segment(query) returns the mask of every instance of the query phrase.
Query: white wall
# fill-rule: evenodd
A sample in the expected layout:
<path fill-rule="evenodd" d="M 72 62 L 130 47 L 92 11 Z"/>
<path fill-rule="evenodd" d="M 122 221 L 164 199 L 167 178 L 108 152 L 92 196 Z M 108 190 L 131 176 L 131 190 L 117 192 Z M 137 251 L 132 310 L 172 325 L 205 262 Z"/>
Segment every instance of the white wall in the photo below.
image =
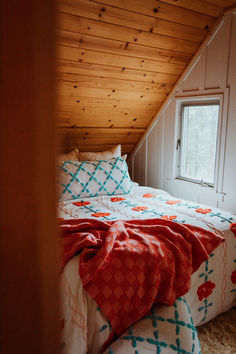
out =
<path fill-rule="evenodd" d="M 236 214 L 236 12 L 225 16 L 215 31 L 201 51 L 193 64 L 181 81 L 175 91 L 171 95 L 167 104 L 159 114 L 152 126 L 146 134 L 131 157 L 132 173 L 133 179 L 140 184 L 164 189 L 176 197 L 194 201 L 228 210 Z M 215 189 L 176 179 L 174 175 L 174 161 L 176 141 L 175 130 L 176 121 L 175 116 L 175 100 L 178 96 L 199 95 L 205 95 L 210 93 L 219 93 L 224 95 L 223 124 L 221 128 L 222 133 L 220 150 L 219 169 L 220 170 L 218 184 Z"/>

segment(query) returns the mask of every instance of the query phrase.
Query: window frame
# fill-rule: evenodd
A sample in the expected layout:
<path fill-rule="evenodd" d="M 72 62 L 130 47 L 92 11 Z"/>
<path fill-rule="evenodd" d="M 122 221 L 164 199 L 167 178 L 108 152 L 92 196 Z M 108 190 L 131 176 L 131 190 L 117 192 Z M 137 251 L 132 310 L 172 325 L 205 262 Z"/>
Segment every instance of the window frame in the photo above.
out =
<path fill-rule="evenodd" d="M 221 190 L 220 186 L 223 176 L 223 169 L 220 168 L 224 165 L 223 164 L 225 143 L 227 114 L 226 113 L 227 107 L 226 103 L 227 103 L 228 92 L 224 93 L 220 92 L 221 93 L 216 92 L 200 95 L 195 95 L 191 92 L 190 95 L 178 96 L 175 97 L 175 129 L 174 160 L 173 177 L 175 180 L 179 180 L 186 183 L 193 183 L 202 187 L 207 187 L 211 189 L 215 189 L 217 192 L 220 188 Z M 185 177 L 180 175 L 181 169 L 180 162 L 181 154 L 180 156 L 182 150 L 180 145 L 182 138 L 182 122 L 183 106 L 197 106 L 215 104 L 215 103 L 219 104 L 219 111 L 217 132 L 216 151 L 215 168 L 214 183 L 205 183 L 203 180 L 201 181 Z"/>
<path fill-rule="evenodd" d="M 217 155 L 219 140 L 219 132 L 220 110 L 220 103 L 219 99 L 215 99 L 213 100 L 208 100 L 200 101 L 192 103 L 187 103 L 185 102 L 181 104 L 181 114 L 180 121 L 181 119 L 180 125 L 181 129 L 180 136 L 179 159 L 178 178 L 187 181 L 194 182 L 192 183 L 204 184 L 210 187 L 214 187 L 214 186 L 216 182 L 216 171 L 217 159 Z M 219 107 L 217 123 L 216 146 L 215 158 L 214 167 L 214 176 L 213 183 L 209 182 L 202 179 L 192 178 L 185 176 L 183 172 L 185 168 L 185 163 L 184 165 L 185 160 L 183 156 L 184 156 L 185 152 L 185 148 L 184 144 L 187 125 L 186 127 L 185 107 L 196 107 L 209 106 L 213 105 L 216 105 Z"/>

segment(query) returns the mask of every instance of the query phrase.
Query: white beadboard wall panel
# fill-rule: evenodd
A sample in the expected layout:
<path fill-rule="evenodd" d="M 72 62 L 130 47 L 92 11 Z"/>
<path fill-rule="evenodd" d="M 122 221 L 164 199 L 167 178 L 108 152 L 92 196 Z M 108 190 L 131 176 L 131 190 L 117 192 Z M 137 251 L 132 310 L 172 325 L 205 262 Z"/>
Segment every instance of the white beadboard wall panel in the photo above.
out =
<path fill-rule="evenodd" d="M 135 182 L 139 183 L 141 185 L 146 185 L 145 177 L 146 173 L 146 141 L 144 141 L 144 143 L 140 146 L 139 147 L 134 156 L 133 166 L 134 166 L 133 174 L 133 178 Z"/>
<path fill-rule="evenodd" d="M 225 87 L 226 83 L 227 74 L 228 66 L 228 60 L 230 43 L 231 23 L 231 16 L 226 16 L 209 42 L 207 46 L 207 53 L 206 74 L 205 87 L 206 89 L 217 88 Z"/>
<path fill-rule="evenodd" d="M 163 179 L 164 177 L 163 185 L 164 189 L 166 189 L 165 182 L 173 178 L 173 163 L 175 144 L 173 144 L 175 140 L 175 115 L 174 117 L 175 109 L 174 102 L 172 99 L 171 102 L 168 104 L 163 113 L 164 124 L 164 128 L 163 132 L 164 136 L 164 140 L 163 147 L 164 151 L 163 160 L 164 158 L 163 165 Z"/>
<path fill-rule="evenodd" d="M 232 17 L 232 22 L 231 41 L 229 63 L 229 68 L 227 82 L 230 88 L 229 95 L 228 122 L 227 131 L 227 135 L 225 155 L 224 180 L 223 178 L 223 190 L 226 194 L 226 196 L 222 196 L 223 200 L 220 201 L 219 206 L 225 209 L 232 210 L 236 213 L 236 152 L 236 12 Z"/>
<path fill-rule="evenodd" d="M 160 168 L 161 164 L 160 157 L 161 141 L 162 137 L 161 130 L 161 126 L 160 124 L 156 124 L 152 129 L 148 135 L 147 138 L 147 153 L 148 157 L 147 162 L 147 185 L 157 188 L 160 186 L 161 182 L 161 177 Z"/>
<path fill-rule="evenodd" d="M 128 160 L 127 161 L 128 169 L 130 177 L 133 178 L 133 168 L 132 164 L 133 164 L 131 159 L 130 159 Z"/>
<path fill-rule="evenodd" d="M 133 175 L 135 180 L 141 184 L 158 188 L 162 188 L 177 198 L 181 198 L 211 206 L 215 206 L 236 213 L 236 116 L 236 13 L 231 13 L 224 17 L 216 30 L 212 35 L 207 44 L 199 51 L 199 56 L 179 83 L 175 91 L 170 95 L 168 103 L 157 116 L 153 125 L 146 134 L 137 148 L 131 156 L 134 171 Z M 202 95 L 212 92 L 209 90 L 218 88 L 218 92 L 224 94 L 226 103 L 229 90 L 228 107 L 225 103 L 223 114 L 223 118 L 227 128 L 225 139 L 222 139 L 220 158 L 220 164 L 221 168 L 220 172 L 221 178 L 218 190 L 177 179 L 175 173 L 176 123 L 176 118 L 175 107 L 176 103 L 175 98 L 182 95 Z"/>
<path fill-rule="evenodd" d="M 222 196 L 222 194 L 220 193 L 215 193 L 217 192 L 213 189 L 205 187 L 201 187 L 197 192 L 198 196 L 198 202 L 202 204 L 208 205 L 216 207 L 219 207 L 219 200 L 221 200 Z"/>
<path fill-rule="evenodd" d="M 169 193 L 177 198 L 181 198 L 186 200 L 190 200 L 197 203 L 199 202 L 198 189 L 198 185 L 194 184 L 180 180 L 176 180 L 172 178 L 168 179 L 167 177 L 165 184 L 166 188 L 163 188 Z"/>
<path fill-rule="evenodd" d="M 201 53 L 192 68 L 187 74 L 184 80 L 183 81 L 183 91 L 191 91 L 200 90 L 204 89 L 205 83 L 205 76 L 200 73 L 205 72 L 206 68 L 206 47 L 204 47 L 201 52 Z"/>

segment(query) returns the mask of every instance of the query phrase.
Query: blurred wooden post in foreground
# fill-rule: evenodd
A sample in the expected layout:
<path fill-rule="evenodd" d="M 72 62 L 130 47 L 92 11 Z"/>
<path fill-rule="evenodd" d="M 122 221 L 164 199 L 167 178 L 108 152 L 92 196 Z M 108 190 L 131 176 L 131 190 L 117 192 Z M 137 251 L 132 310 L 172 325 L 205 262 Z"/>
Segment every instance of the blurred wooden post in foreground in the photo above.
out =
<path fill-rule="evenodd" d="M 2 0 L 0 4 L 0 58 L 0 115 L 1 119 L 0 136 L 0 286 L 0 352 L 4 354 L 18 353 L 31 354 L 47 354 L 59 353 L 58 336 L 58 257 L 56 222 L 55 152 L 55 85 L 54 81 L 55 61 L 55 24 L 56 10 L 54 1 L 40 0 Z"/>

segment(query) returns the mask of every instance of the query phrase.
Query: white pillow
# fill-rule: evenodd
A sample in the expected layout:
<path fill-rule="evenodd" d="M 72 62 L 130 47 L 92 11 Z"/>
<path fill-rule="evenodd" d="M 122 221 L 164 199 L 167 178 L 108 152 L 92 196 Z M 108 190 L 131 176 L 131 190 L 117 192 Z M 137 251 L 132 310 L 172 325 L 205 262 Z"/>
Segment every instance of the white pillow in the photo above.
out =
<path fill-rule="evenodd" d="M 105 160 L 109 160 L 113 158 L 121 157 L 121 145 L 118 145 L 109 150 L 101 152 L 79 152 L 78 159 L 80 161 L 86 161 Z"/>
<path fill-rule="evenodd" d="M 78 161 L 79 150 L 77 148 L 75 149 L 70 152 L 65 154 L 61 154 L 58 156 L 58 160 L 61 161 L 69 161 L 67 160 L 74 161 Z"/>
<path fill-rule="evenodd" d="M 128 194 L 132 189 L 132 182 L 129 175 L 126 161 L 120 157 L 111 160 L 89 161 L 61 161 L 59 164 L 59 181 L 61 189 L 59 200 L 68 200 L 89 197 L 95 197 L 101 195 L 105 195 Z"/>

